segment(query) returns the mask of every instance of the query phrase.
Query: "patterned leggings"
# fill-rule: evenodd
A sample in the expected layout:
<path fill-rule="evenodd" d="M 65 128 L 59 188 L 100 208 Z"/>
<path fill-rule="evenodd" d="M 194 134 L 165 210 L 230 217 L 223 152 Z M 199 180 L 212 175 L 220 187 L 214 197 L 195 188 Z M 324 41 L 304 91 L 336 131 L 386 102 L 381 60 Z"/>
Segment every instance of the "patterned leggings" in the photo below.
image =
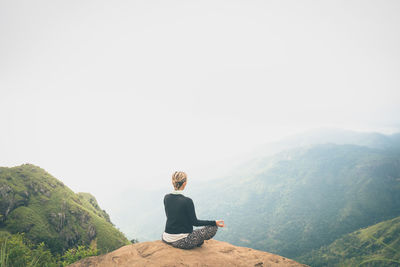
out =
<path fill-rule="evenodd" d="M 184 249 L 191 249 L 195 247 L 200 247 L 204 242 L 204 240 L 208 240 L 215 236 L 216 232 L 217 232 L 218 228 L 217 226 L 206 226 L 195 230 L 186 237 L 182 239 L 170 243 L 163 241 L 168 244 L 173 246 L 174 247 Z"/>

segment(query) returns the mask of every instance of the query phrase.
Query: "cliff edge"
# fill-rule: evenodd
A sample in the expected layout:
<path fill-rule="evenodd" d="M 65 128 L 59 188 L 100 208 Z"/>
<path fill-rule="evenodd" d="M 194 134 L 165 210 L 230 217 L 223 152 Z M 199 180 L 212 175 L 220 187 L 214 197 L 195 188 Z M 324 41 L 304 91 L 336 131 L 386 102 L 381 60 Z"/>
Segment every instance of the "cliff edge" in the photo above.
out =
<path fill-rule="evenodd" d="M 163 266 L 167 267 L 178 266 L 253 266 L 257 267 L 276 266 L 288 266 L 292 267 L 299 266 L 307 266 L 281 256 L 249 248 L 235 246 L 228 243 L 215 240 L 206 240 L 201 247 L 190 250 L 185 250 L 174 248 L 160 241 L 144 242 L 125 246 L 107 254 L 103 255 L 86 258 L 69 266 L 72 267 L 109 267 L 116 266 L 120 267 L 137 266 Z"/>

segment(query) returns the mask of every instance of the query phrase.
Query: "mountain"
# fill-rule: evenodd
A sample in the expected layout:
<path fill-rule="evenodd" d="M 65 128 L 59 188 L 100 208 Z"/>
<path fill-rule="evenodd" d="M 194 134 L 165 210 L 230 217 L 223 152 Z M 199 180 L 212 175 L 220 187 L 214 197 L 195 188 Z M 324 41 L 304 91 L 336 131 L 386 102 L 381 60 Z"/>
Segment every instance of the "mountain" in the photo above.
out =
<path fill-rule="evenodd" d="M 394 219 L 385 221 L 363 229 L 358 230 L 350 234 L 345 235 L 329 245 L 313 251 L 299 258 L 298 260 L 316 267 L 323 266 L 370 266 L 384 267 L 387 266 L 400 266 L 400 216 Z"/>
<path fill-rule="evenodd" d="M 155 266 L 227 266 L 253 266 L 258 267 L 267 266 L 298 267 L 302 266 L 306 267 L 306 265 L 300 264 L 292 260 L 276 255 L 248 248 L 234 246 L 228 243 L 214 240 L 206 240 L 201 247 L 189 250 L 176 249 L 160 241 L 146 242 L 126 246 L 105 255 L 86 258 L 69 266 L 72 267 L 84 267 L 88 266 L 105 267 L 119 266 L 117 267 L 144 266 L 148 267 Z"/>
<path fill-rule="evenodd" d="M 185 194 L 194 200 L 197 214 L 200 219 L 225 219 L 226 227 L 216 235 L 216 239 L 229 242 L 239 246 L 246 246 L 292 258 L 296 258 L 322 246 L 327 245 L 343 235 L 374 224 L 400 216 L 400 157 L 397 150 L 385 148 L 372 148 L 364 146 L 352 145 L 322 144 L 291 149 L 269 156 L 256 158 L 241 168 L 237 168 L 228 175 L 215 180 L 192 184 L 189 176 Z M 165 225 L 165 214 L 163 208 L 162 199 L 171 189 L 150 192 L 142 192 L 140 206 L 138 200 L 127 201 L 127 203 L 138 203 L 134 208 L 128 205 L 132 213 L 143 213 L 142 219 L 126 220 L 132 223 L 131 229 L 149 239 L 159 239 Z"/>
<path fill-rule="evenodd" d="M 224 218 L 227 226 L 217 238 L 238 245 L 244 245 L 293 258 L 297 257 L 311 250 L 330 243 L 342 235 L 373 224 L 400 216 L 400 156 L 390 151 L 351 145 L 342 145 L 326 144 L 291 150 L 279 153 L 271 157 L 262 158 L 253 163 L 253 170 L 231 176 L 197 188 L 192 194 L 196 202 L 201 204 L 198 209 L 199 213 L 212 218 Z"/>
<path fill-rule="evenodd" d="M 252 150 L 252 155 L 262 156 L 271 155 L 282 151 L 300 147 L 302 147 L 314 145 L 331 143 L 341 145 L 351 144 L 352 145 L 365 146 L 370 148 L 385 149 L 391 149 L 396 150 L 400 149 L 400 133 L 398 133 L 387 135 L 375 132 L 360 132 L 331 128 L 321 128 L 304 132 L 304 133 L 294 135 L 286 137 L 279 141 L 266 144 L 261 146 L 253 151 Z"/>
<path fill-rule="evenodd" d="M 80 193 L 76 194 L 61 182 L 39 167 L 29 164 L 24 164 L 13 168 L 0 167 L 0 232 L 9 234 L 24 233 L 24 237 L 36 244 L 43 242 L 52 252 L 60 254 L 70 248 L 82 245 L 94 244 L 103 253 L 110 251 L 130 243 L 122 233 L 113 226 L 107 213 L 100 208 L 95 198 L 88 193 Z"/>
<path fill-rule="evenodd" d="M 299 148 L 309 147 L 320 144 L 330 144 L 345 145 L 347 144 L 385 150 L 390 150 L 396 153 L 400 153 L 400 133 L 388 135 L 374 132 L 359 132 L 340 129 L 328 128 L 322 128 L 282 138 L 282 140 L 264 144 L 248 150 L 248 152 L 239 154 L 203 167 L 202 171 L 196 171 L 196 176 L 206 181 L 213 181 L 227 178 L 233 175 L 241 175 L 245 176 L 258 168 L 258 161 L 264 158 L 273 156 L 281 152 Z M 146 188 L 140 189 L 125 187 L 123 191 L 118 191 L 110 192 L 110 196 L 107 201 L 108 207 L 114 219 L 124 232 L 132 236 L 138 237 L 142 240 L 150 240 L 154 238 L 154 235 L 148 234 L 146 230 L 142 231 L 142 226 L 146 223 L 140 219 L 147 220 L 145 215 L 138 219 L 132 211 L 140 210 L 141 213 L 147 214 L 149 209 L 158 207 L 149 202 L 161 203 L 159 195 L 170 191 L 169 181 L 169 177 L 166 177 L 168 187 L 164 187 L 156 190 L 152 189 L 153 185 Z M 196 186 L 201 183 L 191 180 L 191 184 L 196 183 Z M 143 198 L 148 200 L 139 204 Z"/>

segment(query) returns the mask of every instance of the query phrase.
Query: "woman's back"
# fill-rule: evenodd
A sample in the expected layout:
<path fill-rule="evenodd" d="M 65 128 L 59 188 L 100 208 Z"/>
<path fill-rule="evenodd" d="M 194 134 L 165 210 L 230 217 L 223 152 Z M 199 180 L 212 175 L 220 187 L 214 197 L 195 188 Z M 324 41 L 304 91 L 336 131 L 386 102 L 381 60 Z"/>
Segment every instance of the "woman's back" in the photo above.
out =
<path fill-rule="evenodd" d="M 167 218 L 166 226 L 164 231 L 171 234 L 186 233 L 191 233 L 193 230 L 187 211 L 188 203 L 188 198 L 180 194 L 174 194 L 170 193 L 172 194 L 167 194 L 164 198 L 164 203 L 165 211 Z"/>
<path fill-rule="evenodd" d="M 165 231 L 167 233 L 173 234 L 184 233 L 191 233 L 193 230 L 193 226 L 197 226 L 216 225 L 215 221 L 203 220 L 198 220 L 195 211 L 194 205 L 192 199 L 181 194 L 176 194 L 172 193 L 168 194 L 164 197 L 164 203 L 167 220 Z"/>

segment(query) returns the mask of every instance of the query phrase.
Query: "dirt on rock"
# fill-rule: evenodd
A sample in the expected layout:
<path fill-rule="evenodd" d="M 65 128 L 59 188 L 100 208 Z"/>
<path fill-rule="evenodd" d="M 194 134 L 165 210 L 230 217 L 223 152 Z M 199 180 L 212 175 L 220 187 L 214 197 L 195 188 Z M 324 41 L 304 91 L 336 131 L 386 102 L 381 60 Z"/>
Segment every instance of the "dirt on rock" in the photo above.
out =
<path fill-rule="evenodd" d="M 175 248 L 161 241 L 144 242 L 125 246 L 107 254 L 103 255 L 86 258 L 69 266 L 72 267 L 110 267 L 117 266 L 121 267 L 142 266 L 160 266 L 169 267 L 178 266 L 195 267 L 216 266 L 220 267 L 227 266 L 252 266 L 257 267 L 282 266 L 288 266 L 292 267 L 299 266 L 307 266 L 281 256 L 249 248 L 235 246 L 228 243 L 215 240 L 206 240 L 202 246 L 191 250 L 184 250 Z"/>

